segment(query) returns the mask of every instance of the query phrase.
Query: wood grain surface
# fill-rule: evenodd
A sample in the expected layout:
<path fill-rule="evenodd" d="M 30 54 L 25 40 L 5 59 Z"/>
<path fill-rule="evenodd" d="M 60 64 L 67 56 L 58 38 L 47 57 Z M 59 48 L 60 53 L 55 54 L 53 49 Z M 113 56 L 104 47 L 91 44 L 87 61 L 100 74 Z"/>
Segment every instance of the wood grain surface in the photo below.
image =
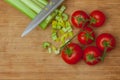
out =
<path fill-rule="evenodd" d="M 74 11 L 79 9 L 84 10 L 88 13 L 89 13 L 93 10 L 97 9 L 101 10 L 106 14 L 107 18 L 107 20 L 104 26 L 100 28 L 94 29 L 97 35 L 103 32 L 108 32 L 114 35 L 116 39 L 117 43 L 116 48 L 107 55 L 104 62 L 102 62 L 95 66 L 89 66 L 84 63 L 84 61 L 80 61 L 78 64 L 74 65 L 69 65 L 64 62 L 61 58 L 60 56 L 57 56 L 53 54 L 48 54 L 46 50 L 43 49 L 41 45 L 43 41 L 47 41 L 50 40 L 50 33 L 51 29 L 50 27 L 45 30 L 44 31 L 39 28 L 37 28 L 25 37 L 23 38 L 20 37 L 21 33 L 22 33 L 26 26 L 31 20 L 23 14 L 2 0 L 0 0 L 0 51 L 0 80 L 120 80 L 120 0 L 66 0 L 63 4 L 67 6 L 67 9 L 66 13 L 70 14 Z"/>

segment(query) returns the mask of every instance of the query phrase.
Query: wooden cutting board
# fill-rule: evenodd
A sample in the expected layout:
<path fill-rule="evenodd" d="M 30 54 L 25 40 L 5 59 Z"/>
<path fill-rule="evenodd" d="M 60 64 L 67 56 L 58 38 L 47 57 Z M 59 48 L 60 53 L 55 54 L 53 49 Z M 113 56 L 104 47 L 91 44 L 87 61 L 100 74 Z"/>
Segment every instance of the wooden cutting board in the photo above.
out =
<path fill-rule="evenodd" d="M 97 9 L 101 10 L 106 14 L 107 18 L 107 20 L 104 26 L 100 28 L 94 28 L 95 31 L 97 35 L 103 32 L 108 32 L 114 35 L 116 39 L 117 43 L 116 47 L 113 51 L 109 52 L 104 62 L 102 62 L 95 66 L 89 66 L 84 63 L 84 61 L 80 61 L 78 64 L 74 65 L 69 65 L 64 62 L 59 55 L 57 56 L 53 54 L 48 54 L 46 50 L 43 49 L 41 45 L 43 41 L 47 41 L 50 40 L 50 33 L 51 29 L 50 27 L 45 30 L 44 31 L 39 28 L 36 29 L 30 33 L 30 34 L 23 38 L 20 37 L 21 33 L 22 33 L 26 26 L 31 20 L 23 14 L 11 6 L 6 3 L 2 0 L 0 0 L 0 50 L 0 80 L 120 80 L 120 0 L 65 0 L 64 4 L 65 6 L 66 4 L 67 8 L 66 14 L 67 12 L 69 15 L 74 11 L 80 9 L 85 11 L 89 13 L 93 10 Z"/>

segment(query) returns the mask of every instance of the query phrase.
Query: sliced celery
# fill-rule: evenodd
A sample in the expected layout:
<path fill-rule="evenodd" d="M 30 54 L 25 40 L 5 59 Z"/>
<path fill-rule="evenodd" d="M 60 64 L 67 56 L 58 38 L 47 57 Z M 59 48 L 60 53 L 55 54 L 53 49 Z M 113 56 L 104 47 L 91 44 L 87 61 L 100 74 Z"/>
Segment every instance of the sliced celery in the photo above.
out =
<path fill-rule="evenodd" d="M 52 48 L 49 47 L 48 49 L 48 53 L 52 53 Z"/>
<path fill-rule="evenodd" d="M 64 13 L 62 15 L 64 21 L 67 21 L 68 19 L 68 15 Z"/>
<path fill-rule="evenodd" d="M 52 38 L 54 41 L 57 40 L 58 37 L 56 32 L 55 32 L 53 33 L 52 34 Z"/>
<path fill-rule="evenodd" d="M 45 42 L 41 45 L 43 45 L 43 48 L 48 48 L 51 44 L 52 43 L 46 42 Z"/>
<path fill-rule="evenodd" d="M 50 13 L 52 14 L 48 16 L 45 20 L 41 22 L 40 26 L 42 29 L 46 29 L 46 28 L 48 25 L 56 15 L 58 13 L 52 12 L 54 13 Z"/>
<path fill-rule="evenodd" d="M 24 13 L 32 19 L 37 15 L 37 14 L 25 5 L 21 2 L 18 0 L 4 0 L 9 3 L 18 9 L 22 12 Z"/>

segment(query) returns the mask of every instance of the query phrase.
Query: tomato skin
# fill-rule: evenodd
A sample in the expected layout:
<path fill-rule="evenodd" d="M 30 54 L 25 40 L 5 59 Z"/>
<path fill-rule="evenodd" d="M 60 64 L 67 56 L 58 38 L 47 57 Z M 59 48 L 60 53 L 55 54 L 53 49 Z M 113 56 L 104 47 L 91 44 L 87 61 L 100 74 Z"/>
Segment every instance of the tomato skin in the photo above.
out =
<path fill-rule="evenodd" d="M 112 50 L 114 47 L 115 49 L 116 43 L 115 39 L 111 34 L 107 33 L 103 33 L 99 35 L 96 40 L 96 44 L 98 48 L 102 51 L 104 51 L 106 46 L 105 47 L 104 42 L 108 42 L 109 43 L 107 48 L 107 52 Z"/>
<path fill-rule="evenodd" d="M 67 45 L 67 49 L 68 48 L 72 50 L 72 53 L 70 57 L 66 52 L 66 48 L 64 48 L 61 52 L 61 56 L 64 61 L 69 64 L 75 64 L 79 62 L 82 58 L 83 56 L 83 52 L 81 48 L 78 44 L 74 43 L 71 43 Z"/>
<path fill-rule="evenodd" d="M 90 22 L 93 27 L 100 27 L 104 24 L 106 19 L 105 14 L 101 11 L 97 10 L 93 10 L 95 11 L 91 12 L 90 17 Z"/>
<path fill-rule="evenodd" d="M 89 24 L 88 23 L 87 21 L 86 24 L 85 21 L 89 19 L 89 17 L 85 12 L 81 10 L 78 10 L 74 12 L 73 13 L 71 17 L 71 19 L 72 25 L 76 27 L 77 28 L 81 28 L 84 24 L 85 22 L 85 25 Z M 78 17 L 82 19 L 82 21 L 78 22 L 79 21 L 75 18 Z"/>
<path fill-rule="evenodd" d="M 85 27 L 82 32 L 79 33 L 77 37 L 79 42 L 82 44 L 87 45 L 92 43 L 95 39 L 95 34 L 92 28 L 88 27 Z"/>
<path fill-rule="evenodd" d="M 96 47 L 94 46 L 87 46 L 89 47 L 85 48 L 83 56 L 84 61 L 89 65 L 94 65 L 100 62 L 102 60 L 100 58 L 102 55 L 101 51 Z M 90 54 L 92 57 L 90 60 L 88 57 Z"/>

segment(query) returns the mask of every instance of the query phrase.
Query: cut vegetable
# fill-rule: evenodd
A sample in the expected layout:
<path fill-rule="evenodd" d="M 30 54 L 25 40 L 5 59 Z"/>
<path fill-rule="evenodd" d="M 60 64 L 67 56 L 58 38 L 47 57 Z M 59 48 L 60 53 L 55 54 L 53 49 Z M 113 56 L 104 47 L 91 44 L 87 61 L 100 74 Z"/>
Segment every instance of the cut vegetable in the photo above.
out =
<path fill-rule="evenodd" d="M 54 41 L 58 39 L 57 34 L 55 31 L 53 34 L 52 32 L 52 38 Z"/>
<path fill-rule="evenodd" d="M 52 53 L 52 49 L 49 47 L 48 49 L 48 53 Z"/>
<path fill-rule="evenodd" d="M 60 10 L 56 10 L 55 13 L 57 14 L 55 18 L 52 22 L 52 33 L 51 37 L 53 41 L 58 42 L 59 45 L 57 46 L 53 46 L 53 44 L 50 46 L 48 50 L 50 54 L 51 51 L 55 53 L 55 54 L 59 54 L 62 46 L 63 46 L 69 41 L 69 37 L 70 39 L 73 35 L 73 32 L 72 27 L 69 21 L 68 20 L 68 15 L 64 13 L 65 8 L 66 10 L 65 6 L 62 6 Z M 52 51 L 51 49 L 52 47 Z"/>
<path fill-rule="evenodd" d="M 51 43 L 47 42 L 44 42 L 43 44 L 43 48 L 47 48 L 50 47 Z"/>
<path fill-rule="evenodd" d="M 64 21 L 67 21 L 68 19 L 68 15 L 64 13 L 62 15 Z"/>

